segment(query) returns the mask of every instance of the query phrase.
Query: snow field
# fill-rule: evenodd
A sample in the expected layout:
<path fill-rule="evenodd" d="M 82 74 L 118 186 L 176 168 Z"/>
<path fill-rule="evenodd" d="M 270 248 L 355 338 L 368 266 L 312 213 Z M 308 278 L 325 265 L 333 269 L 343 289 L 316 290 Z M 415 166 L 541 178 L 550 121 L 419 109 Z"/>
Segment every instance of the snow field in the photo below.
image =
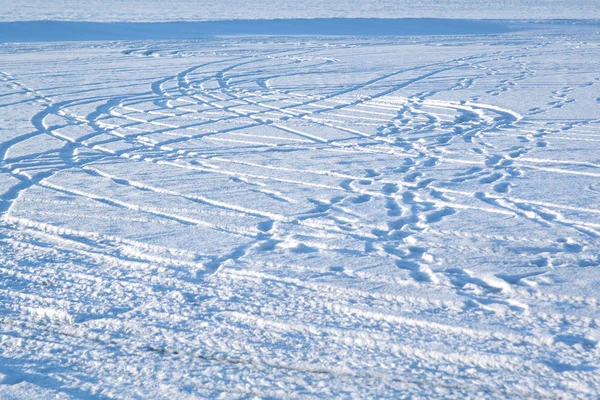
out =
<path fill-rule="evenodd" d="M 592 398 L 599 392 L 598 266 L 600 262 L 599 77 L 595 61 L 600 58 L 598 36 L 591 30 L 561 26 L 545 33 L 395 38 L 218 38 L 184 41 L 5 44 L 0 47 L 0 247 L 0 397 L 21 398 L 375 397 Z"/>

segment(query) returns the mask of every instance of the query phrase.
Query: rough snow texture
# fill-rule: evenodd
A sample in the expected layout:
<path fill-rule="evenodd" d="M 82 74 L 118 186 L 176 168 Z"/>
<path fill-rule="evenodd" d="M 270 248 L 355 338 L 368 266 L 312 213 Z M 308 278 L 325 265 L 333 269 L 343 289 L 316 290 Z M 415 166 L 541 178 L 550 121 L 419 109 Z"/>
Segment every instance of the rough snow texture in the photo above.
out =
<path fill-rule="evenodd" d="M 3 44 L 0 53 L 0 398 L 172 398 L 272 396 L 277 397 L 401 397 L 554 398 L 595 397 L 600 389 L 598 286 L 600 282 L 600 123 L 599 38 L 595 31 L 561 26 L 555 31 L 489 36 L 387 38 L 246 38 L 194 41 Z"/>

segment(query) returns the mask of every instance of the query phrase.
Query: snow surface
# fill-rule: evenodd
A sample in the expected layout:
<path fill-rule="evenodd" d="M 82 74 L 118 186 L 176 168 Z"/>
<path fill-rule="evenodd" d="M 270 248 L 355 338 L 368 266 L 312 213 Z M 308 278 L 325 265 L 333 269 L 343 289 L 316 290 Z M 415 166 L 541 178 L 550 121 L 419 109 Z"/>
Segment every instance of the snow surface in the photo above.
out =
<path fill-rule="evenodd" d="M 351 18 L 427 18 L 520 19 L 600 19 L 600 4 L 598 0 L 359 0 L 300 0 L 125 0 L 0 0 L 1 11 L 0 21 L 20 21 L 57 19 L 75 21 L 115 22 L 150 21 L 189 21 L 245 19 L 294 18 L 325 18 L 340 17 Z"/>
<path fill-rule="evenodd" d="M 597 398 L 600 388 L 600 337 L 598 299 L 600 276 L 600 39 L 598 26 L 560 24 L 502 34 L 386 37 L 225 37 L 190 40 L 0 43 L 0 398 L 232 398 L 263 397 Z"/>

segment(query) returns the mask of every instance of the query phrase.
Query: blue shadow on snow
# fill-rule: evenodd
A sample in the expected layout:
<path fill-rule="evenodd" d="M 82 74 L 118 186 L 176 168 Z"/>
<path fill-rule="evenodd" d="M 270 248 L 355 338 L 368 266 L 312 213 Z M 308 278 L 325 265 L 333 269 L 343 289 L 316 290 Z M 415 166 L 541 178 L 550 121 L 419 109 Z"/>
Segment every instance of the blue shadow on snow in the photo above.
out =
<path fill-rule="evenodd" d="M 367 18 L 319 18 L 313 19 L 234 20 L 189 22 L 108 23 L 63 21 L 39 21 L 5 22 L 0 23 L 0 42 L 39 42 L 72 41 L 168 39 L 191 39 L 222 35 L 274 35 L 369 36 L 455 35 L 476 34 L 495 34 L 511 32 L 516 29 L 509 27 L 508 21 L 443 19 L 389 19 Z"/>

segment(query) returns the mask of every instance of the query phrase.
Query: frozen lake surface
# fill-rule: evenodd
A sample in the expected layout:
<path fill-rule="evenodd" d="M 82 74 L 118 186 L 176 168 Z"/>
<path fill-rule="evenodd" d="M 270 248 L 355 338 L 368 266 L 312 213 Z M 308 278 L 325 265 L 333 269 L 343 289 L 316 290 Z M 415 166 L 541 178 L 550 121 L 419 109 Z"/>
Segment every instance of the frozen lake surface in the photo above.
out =
<path fill-rule="evenodd" d="M 447 18 L 498 19 L 600 19 L 600 9 L 598 0 L 363 0 L 359 1 L 347 0 L 324 1 L 320 0 L 229 0 L 223 1 L 201 0 L 115 0 L 38 0 L 17 1 L 1 0 L 2 11 L 0 21 L 20 21 L 56 19 L 75 21 L 115 22 L 152 21 L 195 21 L 241 19 L 296 18 L 330 18 L 334 17 L 357 18 Z"/>
<path fill-rule="evenodd" d="M 193 40 L 159 36 L 148 40 L 103 36 L 88 25 L 78 25 L 92 42 L 39 42 L 42 31 L 23 30 L 20 35 L 0 28 L 0 115 L 0 398 L 210 398 L 282 397 L 594 398 L 600 392 L 600 313 L 598 307 L 600 272 L 600 31 L 597 25 L 580 23 L 482 25 L 508 28 L 501 31 L 472 31 L 466 21 L 460 33 L 442 32 L 427 22 L 402 36 L 325 36 L 323 32 L 301 32 L 312 36 L 269 36 L 206 37 Z"/>

